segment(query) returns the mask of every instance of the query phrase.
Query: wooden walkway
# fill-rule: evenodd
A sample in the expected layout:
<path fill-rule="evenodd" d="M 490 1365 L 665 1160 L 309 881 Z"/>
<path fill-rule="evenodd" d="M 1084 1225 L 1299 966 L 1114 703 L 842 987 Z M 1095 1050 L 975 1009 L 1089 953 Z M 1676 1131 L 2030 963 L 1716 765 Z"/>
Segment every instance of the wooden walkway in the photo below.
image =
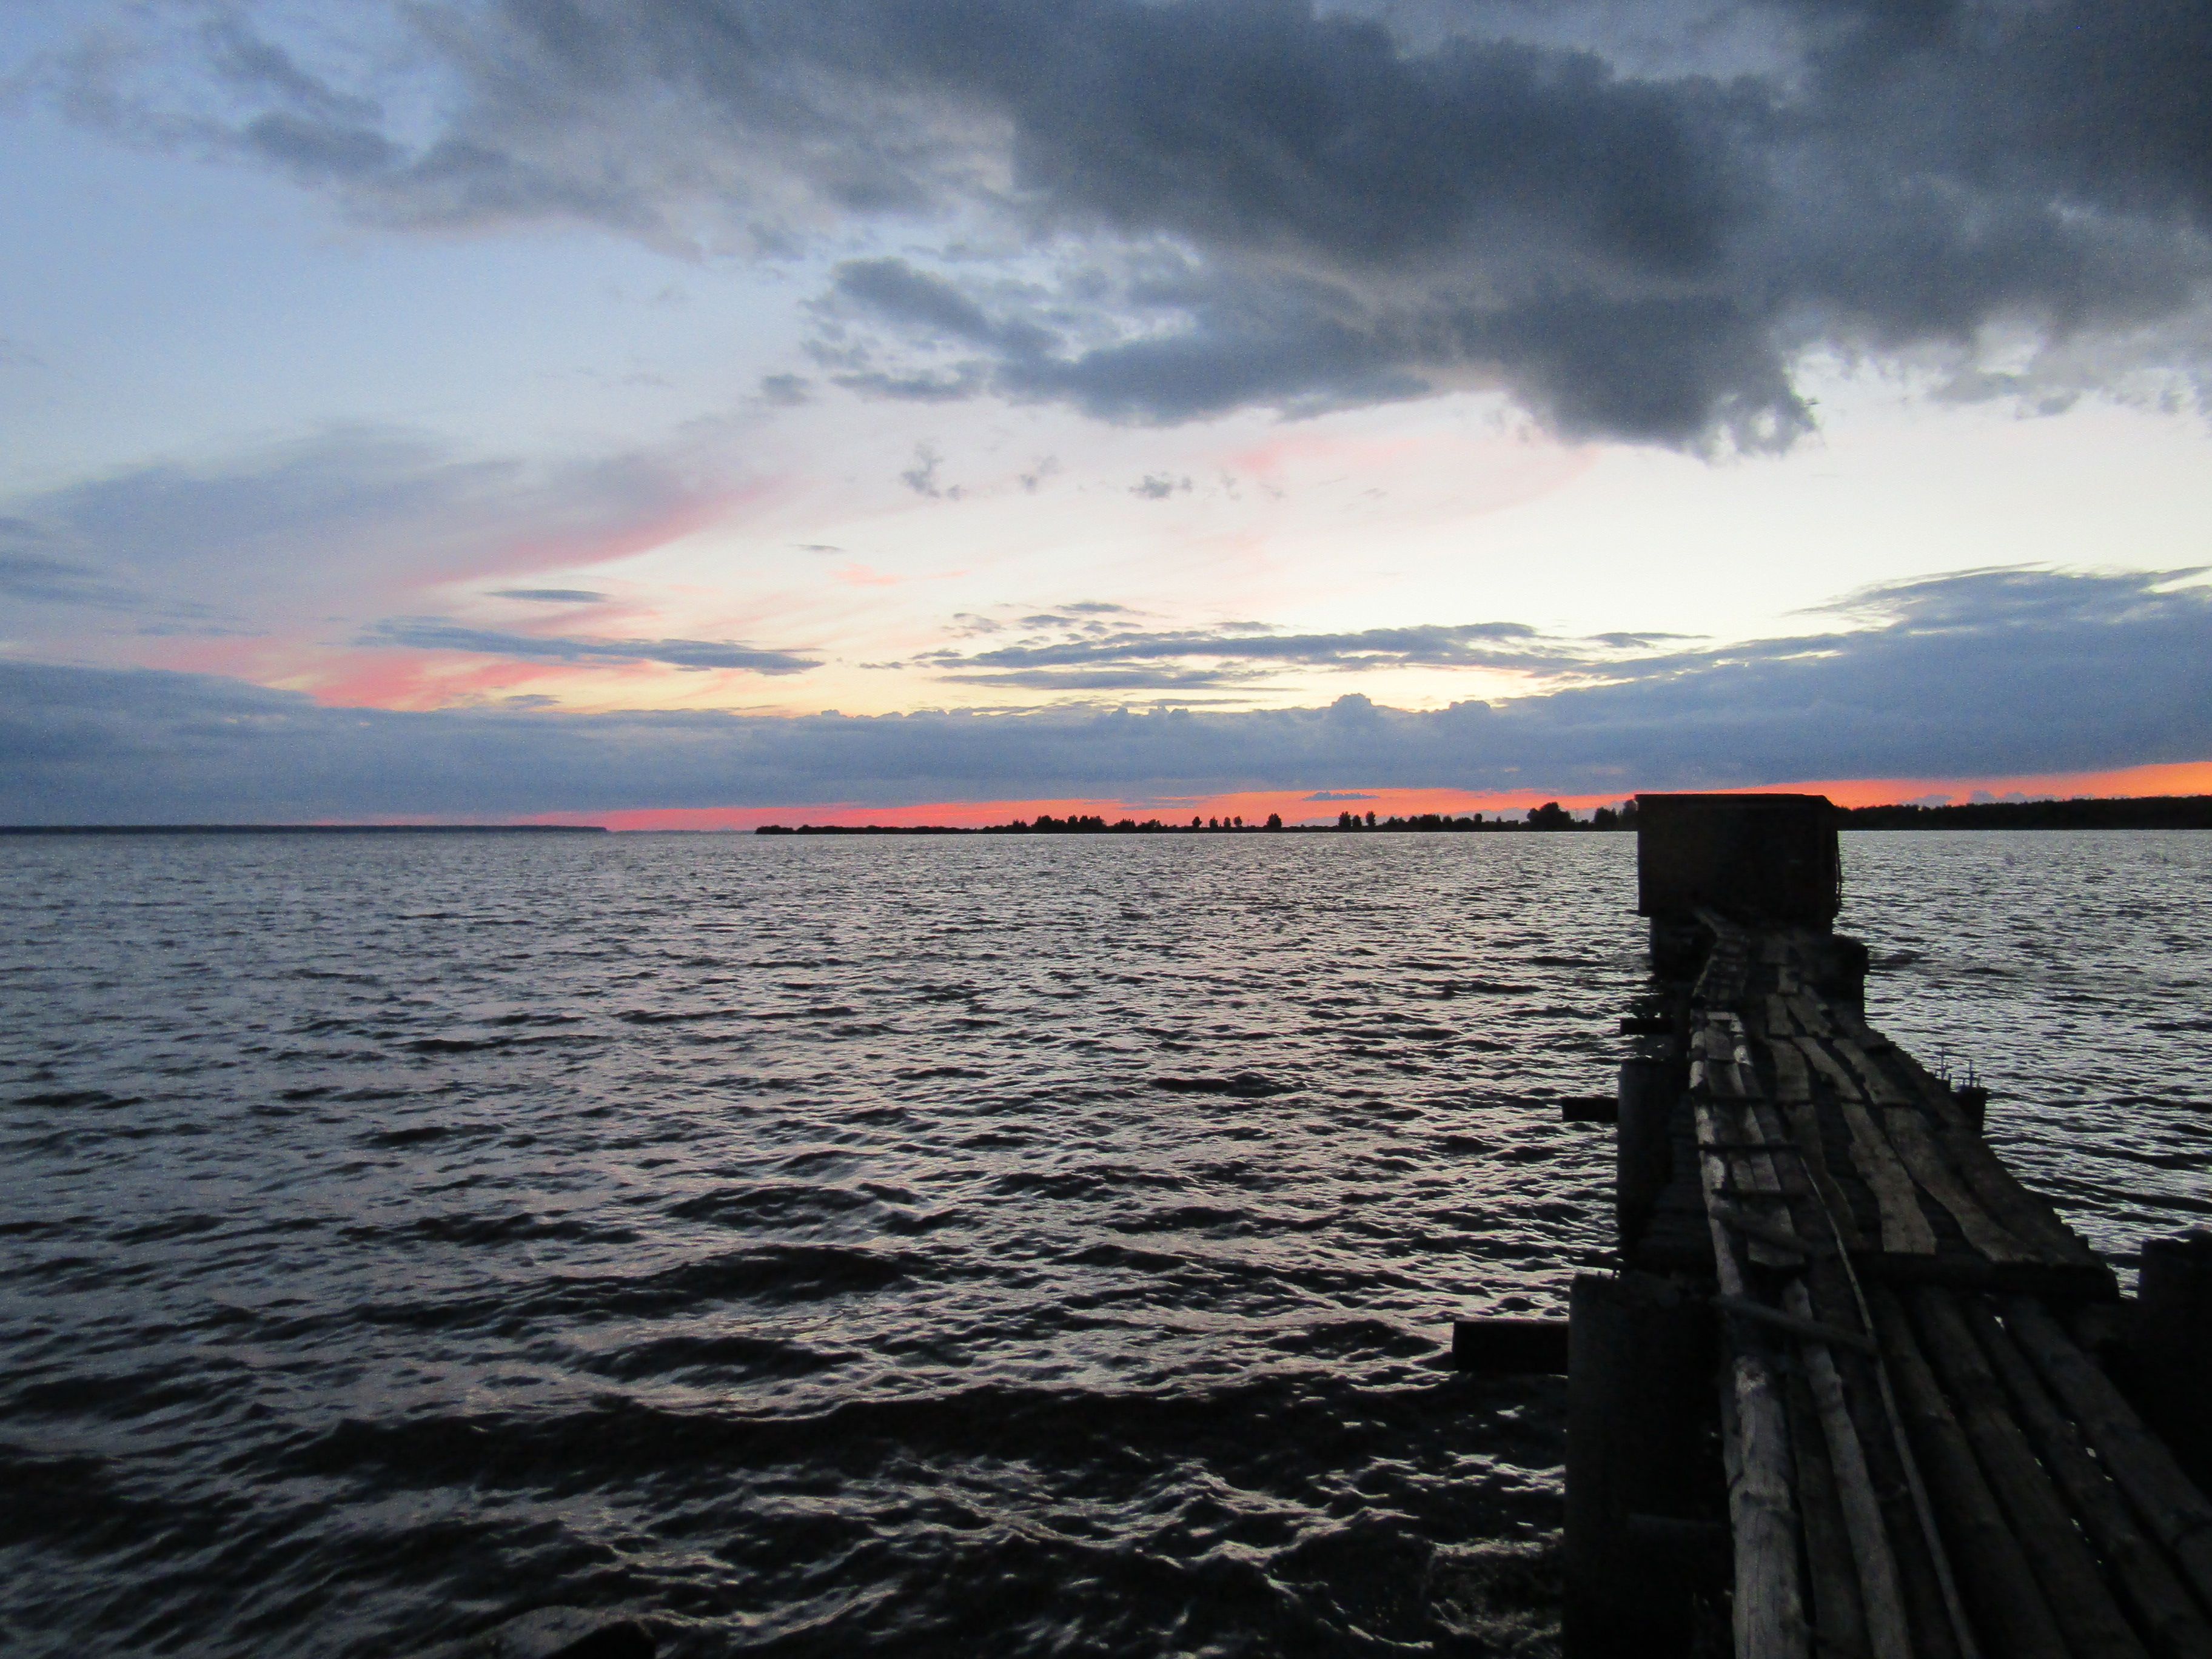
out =
<path fill-rule="evenodd" d="M 1714 944 L 1685 1010 L 1669 1021 L 1689 1060 L 1687 1087 L 1667 1112 L 1673 1172 L 1625 1250 L 1632 1266 L 1711 1275 L 1723 1338 L 1721 1437 L 1734 1559 L 1734 1650 L 1743 1659 L 1969 1659 L 1976 1654 L 2039 1659 L 2212 1659 L 2212 1509 L 2122 1397 L 2081 1339 L 2118 1288 L 2094 1252 L 1992 1155 L 1959 1095 L 1824 988 L 1833 983 L 1832 936 L 1810 930 L 1748 930 L 1704 912 Z"/>

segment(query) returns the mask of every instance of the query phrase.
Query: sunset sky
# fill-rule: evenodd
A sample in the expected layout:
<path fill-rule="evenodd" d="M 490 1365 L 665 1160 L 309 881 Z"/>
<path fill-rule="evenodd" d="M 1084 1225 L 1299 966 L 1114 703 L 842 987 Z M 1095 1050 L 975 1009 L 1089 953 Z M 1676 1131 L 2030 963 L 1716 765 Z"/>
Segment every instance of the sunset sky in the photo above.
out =
<path fill-rule="evenodd" d="M 1637 788 L 1813 784 L 1849 799 L 2212 789 L 2212 8 L 2166 3 L 1547 0 L 556 0 L 392 4 L 0 4 L 0 823 L 545 817 L 709 827 L 800 816 L 974 821 L 1036 808 L 1334 817 L 1343 799 L 1411 809 L 1613 799 Z"/>

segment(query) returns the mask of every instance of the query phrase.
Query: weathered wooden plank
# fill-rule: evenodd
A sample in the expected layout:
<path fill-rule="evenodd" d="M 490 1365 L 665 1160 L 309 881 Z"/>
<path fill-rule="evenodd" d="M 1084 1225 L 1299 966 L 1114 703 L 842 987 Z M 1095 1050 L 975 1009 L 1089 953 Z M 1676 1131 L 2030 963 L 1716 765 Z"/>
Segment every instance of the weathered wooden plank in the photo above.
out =
<path fill-rule="evenodd" d="M 1769 992 L 1765 997 L 1765 1033 L 1770 1038 L 1787 1038 L 1793 1035 L 1796 1028 L 1791 1017 L 1788 997 L 1778 992 Z"/>
<path fill-rule="evenodd" d="M 1811 1098 L 1810 1079 L 1803 1054 L 1785 1034 L 1768 1045 L 1767 1051 L 1776 1074 L 1776 1097 L 1785 1104 L 1808 1102 Z"/>
<path fill-rule="evenodd" d="M 1826 1079 L 1841 1100 L 1860 1102 L 1863 1097 L 1856 1079 L 1818 1038 L 1808 1036 L 1796 1038 L 1793 1042 L 1806 1060 Z"/>
<path fill-rule="evenodd" d="M 1835 1027 L 1830 1017 L 1828 1005 L 1811 993 L 1801 989 L 1790 996 L 1789 1000 L 1793 1016 L 1802 1030 L 1811 1035 L 1826 1037 L 1833 1034 Z"/>
<path fill-rule="evenodd" d="M 1835 1051 L 1856 1076 L 1867 1099 L 1881 1108 L 1900 1107 L 1908 1104 L 1911 1097 L 1865 1050 L 1859 1042 L 1845 1035 L 1832 1039 Z"/>
<path fill-rule="evenodd" d="M 1874 1195 L 1879 1212 L 1881 1244 L 1884 1250 L 1902 1255 L 1931 1255 L 1936 1248 L 1934 1231 L 1919 1206 L 1915 1184 L 1902 1161 L 1858 1097 L 1858 1091 L 1834 1058 L 1817 1041 L 1799 1038 L 1797 1046 L 1837 1088 L 1838 1109 L 1850 1133 L 1853 1164 Z"/>
<path fill-rule="evenodd" d="M 1916 1340 L 1901 1308 L 1885 1289 L 1875 1285 L 1870 1291 L 1885 1362 L 1918 1462 L 1936 1500 L 1940 1527 L 1975 1626 L 1994 1649 L 2013 1659 L 2069 1659 L 2046 1600 Z"/>
<path fill-rule="evenodd" d="M 2212 1659 L 2212 1630 L 2157 1545 L 2138 1525 L 2120 1490 L 2090 1451 L 2078 1428 L 2060 1411 L 2023 1353 L 1978 1297 L 1965 1305 L 1962 1315 L 2001 1385 L 2017 1420 L 2067 1498 L 2084 1532 L 2112 1571 L 2118 1589 L 2152 1650 L 2164 1659 Z"/>
<path fill-rule="evenodd" d="M 1875 1357 L 1847 1350 L 1830 1352 L 1830 1362 L 1840 1376 L 1848 1416 L 1864 1455 L 1893 1557 L 1916 1659 L 1976 1659 L 1943 1542 L 1933 1525 L 1931 1504 L 1901 1423 L 1889 1402 L 1892 1392 Z M 1833 1322 L 1851 1323 L 1862 1320 L 1862 1310 L 1850 1277 L 1841 1261 L 1813 1262 L 1803 1280 L 1811 1289 L 1810 1304 L 1820 1316 Z"/>
<path fill-rule="evenodd" d="M 1694 1104 L 1709 1208 L 1720 1195 L 1783 1198 L 1784 1187 L 1769 1154 L 1762 1151 L 1725 1153 L 1701 1149 L 1720 1144 L 1757 1145 L 1733 1107 L 1723 1102 L 1698 1098 Z M 1745 1235 L 1741 1243 L 1753 1262 L 1770 1267 L 1801 1266 L 1803 1257 L 1794 1243 L 1784 1245 L 1760 1236 Z M 1778 1230 L 1789 1231 L 1785 1213 L 1773 1222 Z M 1723 1224 L 1715 1217 L 1716 1228 Z"/>
<path fill-rule="evenodd" d="M 1784 1408 L 1773 1369 L 1760 1357 L 1740 1351 L 1730 1370 L 1735 1468 L 1730 1473 L 1729 1498 L 1736 1561 L 1734 1602 L 1735 1650 L 1737 1659 L 1811 1659 L 1799 1565 L 1798 1504 L 1793 1486 L 1794 1466 Z"/>
<path fill-rule="evenodd" d="M 1874 1340 L 1849 1328 L 1816 1320 L 1807 1320 L 1748 1297 L 1715 1296 L 1713 1304 L 1720 1311 L 1747 1318 L 1804 1340 L 1834 1347 L 1850 1347 L 1875 1352 Z"/>
<path fill-rule="evenodd" d="M 1926 1119 L 1916 1108 L 1894 1106 L 1884 1111 L 1883 1121 L 1891 1144 L 1917 1184 L 1954 1218 L 1968 1243 L 1994 1263 L 2040 1260 L 2045 1254 L 2024 1244 L 1996 1223 L 1967 1193 L 1933 1137 Z"/>
<path fill-rule="evenodd" d="M 1835 1497 L 1851 1559 L 1862 1630 L 1872 1659 L 1913 1659 L 1913 1647 L 1895 1558 L 1865 1452 L 1849 1413 L 1843 1382 L 1827 1345 L 1808 1340 L 1802 1349 L 1803 1378 L 1824 1441 Z M 1790 1312 L 1811 1322 L 1815 1316 L 1810 1291 L 1801 1279 L 1785 1291 L 1785 1305 Z M 1827 1619 L 1816 1601 L 1816 1619 L 1826 1638 Z"/>
<path fill-rule="evenodd" d="M 1784 1401 L 1794 1461 L 1800 1522 L 1805 1545 L 1808 1611 L 1821 1659 L 1873 1659 L 1855 1563 L 1834 1472 L 1809 1386 L 1801 1370 L 1785 1379 Z"/>
<path fill-rule="evenodd" d="M 1807 1100 L 1789 1103 L 1783 1109 L 1793 1142 L 1808 1180 L 1841 1243 L 1847 1249 L 1859 1249 L 1865 1241 L 1846 1195 L 1830 1171 L 1816 1109 Z"/>
<path fill-rule="evenodd" d="M 1773 1365 L 1758 1342 L 1739 1342 L 1730 1357 L 1723 1387 L 1723 1446 L 1735 1559 L 1734 1626 L 1736 1659 L 1811 1659 L 1798 1559 L 1794 1473 L 1785 1414 Z M 1709 1214 L 1717 1286 L 1723 1295 L 1741 1297 L 1748 1293 L 1740 1243 L 1717 1214 Z M 1700 1154 L 1709 1166 L 1718 1164 L 1717 1154 Z M 1697 1102 L 1700 1113 L 1711 1112 L 1710 1102 Z M 1708 1167 L 1708 1190 L 1715 1170 Z"/>
<path fill-rule="evenodd" d="M 2025 1187 L 1997 1158 L 1964 1114 L 1948 1087 L 1926 1071 L 1907 1051 L 1899 1049 L 1896 1056 L 1900 1067 L 1915 1084 L 1935 1122 L 1936 1137 L 1960 1176 L 1992 1218 L 2017 1237 L 2047 1252 L 2054 1259 L 2084 1269 L 2109 1271 L 2086 1243 L 2060 1219 L 2047 1200 Z"/>
<path fill-rule="evenodd" d="M 1953 1292 L 1930 1287 L 1913 1291 L 1905 1298 L 1920 1346 L 1947 1390 L 1956 1418 L 2072 1652 L 2103 1659 L 2149 1659 L 2104 1582 L 2095 1559 L 2007 1406 L 2001 1388 L 1962 1319 Z"/>
<path fill-rule="evenodd" d="M 2199 1599 L 2212 1607 L 2212 1506 L 2176 1463 L 2169 1449 L 2149 1431 L 2101 1369 L 2087 1358 L 2044 1307 L 2030 1297 L 2014 1296 L 2002 1301 L 2006 1326 L 2046 1385 L 2070 1410 L 2100 1457 L 2153 1536 L 2167 1550 Z"/>

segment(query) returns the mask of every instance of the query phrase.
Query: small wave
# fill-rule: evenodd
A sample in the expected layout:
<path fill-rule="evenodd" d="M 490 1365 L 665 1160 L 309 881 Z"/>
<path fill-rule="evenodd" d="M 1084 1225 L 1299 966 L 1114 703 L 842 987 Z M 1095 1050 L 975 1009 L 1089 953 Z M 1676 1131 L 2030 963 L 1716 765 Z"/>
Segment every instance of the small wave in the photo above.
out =
<path fill-rule="evenodd" d="M 725 1378 L 796 1377 L 813 1375 L 848 1364 L 860 1356 L 853 1351 L 824 1351 L 802 1342 L 743 1334 L 669 1336 L 639 1343 L 588 1358 L 581 1363 L 591 1371 L 624 1381 L 695 1377 L 703 1371 Z"/>
<path fill-rule="evenodd" d="M 836 1187 L 816 1184 L 785 1183 L 750 1187 L 722 1188 L 669 1205 L 666 1213 L 688 1220 L 707 1220 L 731 1227 L 782 1225 L 823 1220 L 871 1207 L 878 1201 L 866 1194 Z"/>
<path fill-rule="evenodd" d="M 457 1133 L 453 1126 L 436 1124 L 398 1127 L 367 1133 L 359 1138 L 359 1145 L 380 1148 L 396 1149 L 434 1142 Z"/>
<path fill-rule="evenodd" d="M 1178 1093 L 1203 1093 L 1243 1098 L 1262 1098 L 1292 1092 L 1296 1085 L 1278 1082 L 1255 1073 L 1240 1072 L 1226 1077 L 1158 1077 L 1152 1079 L 1153 1087 Z"/>
<path fill-rule="evenodd" d="M 410 1231 L 419 1237 L 441 1242 L 475 1244 L 495 1244 L 540 1240 L 592 1241 L 607 1243 L 629 1242 L 637 1237 L 633 1230 L 607 1227 L 570 1218 L 544 1219 L 526 1212 L 500 1216 L 459 1214 L 424 1218 L 413 1223 Z"/>
<path fill-rule="evenodd" d="M 11 1103 L 18 1106 L 50 1108 L 110 1109 L 143 1103 L 143 1097 L 118 1095 L 95 1089 L 90 1090 L 43 1091 L 14 1097 Z"/>
<path fill-rule="evenodd" d="M 132 1245 L 191 1237 L 220 1231 L 225 1224 L 222 1218 L 211 1214 L 186 1213 L 126 1226 L 109 1234 L 116 1242 Z"/>
<path fill-rule="evenodd" d="M 1250 1230 L 1254 1220 L 1245 1211 L 1197 1205 L 1191 1205 L 1149 1212 L 1142 1216 L 1112 1223 L 1115 1231 L 1127 1234 L 1175 1231 L 1194 1231 L 1218 1232 L 1230 1229 Z"/>

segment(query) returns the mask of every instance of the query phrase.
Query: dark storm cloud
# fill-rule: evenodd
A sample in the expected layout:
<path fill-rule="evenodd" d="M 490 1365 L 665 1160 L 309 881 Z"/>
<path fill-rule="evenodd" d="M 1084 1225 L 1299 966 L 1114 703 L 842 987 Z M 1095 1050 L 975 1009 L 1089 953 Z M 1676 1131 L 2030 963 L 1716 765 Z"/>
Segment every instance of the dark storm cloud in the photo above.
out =
<path fill-rule="evenodd" d="M 739 669 L 772 675 L 797 674 L 821 665 L 817 659 L 788 652 L 757 648 L 732 642 L 672 639 L 602 639 L 532 635 L 473 629 L 430 619 L 397 619 L 381 623 L 363 634 L 359 642 L 370 647 L 397 647 L 496 656 L 503 659 L 572 663 L 611 662 L 653 662 L 693 669 Z"/>
<path fill-rule="evenodd" d="M 184 111 L 160 102 L 110 50 L 49 65 L 47 81 L 76 113 L 151 141 L 264 157 L 386 223 L 483 225 L 562 216 L 675 244 L 733 222 L 765 248 L 799 246 L 827 221 L 989 222 L 1029 236 L 1032 267 L 1057 269 L 1057 289 L 1011 302 L 972 246 L 942 272 L 909 257 L 845 263 L 829 301 L 891 331 L 885 354 L 951 348 L 963 363 L 881 362 L 848 341 L 847 385 L 890 397 L 1058 398 L 1113 420 L 1178 420 L 1254 404 L 1297 411 L 1495 380 L 1562 432 L 1675 444 L 1785 445 L 1811 422 L 1789 369 L 1802 349 L 1960 348 L 1984 322 L 2017 319 L 2054 333 L 2152 329 L 2129 360 L 2203 375 L 2180 319 L 2212 279 L 2212 8 L 2172 0 L 1936 0 L 1860 4 L 1775 0 L 1696 9 L 1374 3 L 1386 19 L 1283 0 L 504 0 L 405 12 L 453 88 L 431 123 L 403 129 L 364 98 L 233 21 L 201 43 L 223 92 Z"/>
<path fill-rule="evenodd" d="M 934 800 L 1418 787 L 1515 787 L 1597 793 L 1644 787 L 1736 786 L 1811 777 L 1933 777 L 2016 775 L 2197 760 L 2212 750 L 2212 590 L 2152 576 L 1984 570 L 1863 593 L 1851 602 L 1862 628 L 1618 664 L 1612 681 L 1495 706 L 1473 702 L 1425 714 L 1390 710 L 1353 695 L 1321 708 L 1251 712 L 1060 710 L 783 719 L 688 712 L 568 715 L 537 708 L 410 713 L 319 707 L 307 697 L 204 677 L 0 664 L 0 799 L 16 823 L 310 818 L 386 814 L 503 814 L 842 801 L 880 806 Z"/>

